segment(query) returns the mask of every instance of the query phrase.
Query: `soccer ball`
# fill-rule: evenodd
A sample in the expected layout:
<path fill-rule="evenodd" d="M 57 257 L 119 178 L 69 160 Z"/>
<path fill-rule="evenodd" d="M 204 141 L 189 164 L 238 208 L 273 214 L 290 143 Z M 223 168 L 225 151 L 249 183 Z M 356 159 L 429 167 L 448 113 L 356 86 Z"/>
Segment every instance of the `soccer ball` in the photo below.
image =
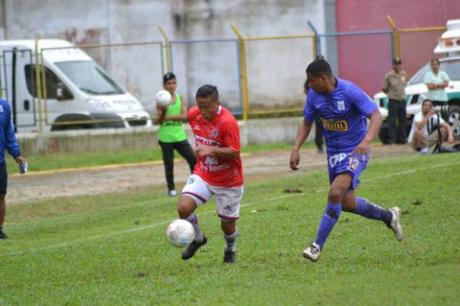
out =
<path fill-rule="evenodd" d="M 193 227 L 191 223 L 183 219 L 177 219 L 168 225 L 166 230 L 166 234 L 169 240 L 174 246 L 183 248 L 190 244 L 194 240 L 195 236 Z"/>
<path fill-rule="evenodd" d="M 157 104 L 164 106 L 170 103 L 172 98 L 171 94 L 166 90 L 161 90 L 157 92 L 155 96 Z"/>

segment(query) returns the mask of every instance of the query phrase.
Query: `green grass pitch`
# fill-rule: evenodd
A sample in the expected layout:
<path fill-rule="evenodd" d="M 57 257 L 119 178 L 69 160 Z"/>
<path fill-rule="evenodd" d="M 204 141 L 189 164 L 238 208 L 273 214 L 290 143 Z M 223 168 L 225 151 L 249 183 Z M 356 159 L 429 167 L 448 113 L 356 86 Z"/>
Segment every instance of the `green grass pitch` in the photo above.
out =
<path fill-rule="evenodd" d="M 209 241 L 191 260 L 184 262 L 180 259 L 180 250 L 170 245 L 165 235 L 166 225 L 176 217 L 176 199 L 165 197 L 162 190 L 57 199 L 41 203 L 15 205 L 8 207 L 6 230 L 11 239 L 0 241 L 0 305 L 325 305 L 457 305 L 460 279 L 460 157 L 457 153 L 434 156 L 409 156 L 371 162 L 361 179 L 358 193 L 385 207 L 400 205 L 404 212 L 402 219 L 406 238 L 399 243 L 383 223 L 344 213 L 331 234 L 319 261 L 313 264 L 302 257 L 301 252 L 313 239 L 324 208 L 328 184 L 326 169 L 309 172 L 292 173 L 287 170 L 276 178 L 246 182 L 239 224 L 241 235 L 237 243 L 238 262 L 233 265 L 222 264 L 224 243 L 212 201 L 197 210 L 201 225 Z M 284 193 L 285 189 L 302 193 Z"/>

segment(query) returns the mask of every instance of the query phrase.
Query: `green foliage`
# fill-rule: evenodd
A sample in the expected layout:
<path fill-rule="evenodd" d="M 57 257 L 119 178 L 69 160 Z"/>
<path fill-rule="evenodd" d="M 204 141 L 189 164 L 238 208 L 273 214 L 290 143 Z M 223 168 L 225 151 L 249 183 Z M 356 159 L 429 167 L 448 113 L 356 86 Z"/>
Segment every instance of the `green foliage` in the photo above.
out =
<path fill-rule="evenodd" d="M 177 199 L 164 197 L 163 190 L 139 190 L 127 193 L 57 199 L 41 203 L 9 206 L 6 229 L 11 239 L 0 242 L 0 305 L 139 305 L 180 305 L 189 304 L 214 305 L 458 305 L 458 284 L 460 280 L 460 251 L 458 226 L 460 217 L 459 202 L 460 163 L 457 153 L 434 156 L 413 156 L 372 162 L 361 178 L 359 194 L 385 207 L 399 205 L 404 210 L 403 221 L 406 238 L 402 243 L 397 241 L 383 223 L 344 213 L 329 238 L 321 259 L 316 263 L 307 262 L 300 253 L 313 239 L 324 208 L 328 183 L 325 170 L 300 173 L 280 173 L 278 178 L 246 183 L 239 224 L 241 234 L 238 243 L 238 262 L 233 265 L 222 264 L 223 242 L 213 200 L 197 210 L 201 225 L 209 240 L 207 245 L 186 263 L 180 259 L 180 250 L 168 244 L 164 231 L 167 224 L 176 217 L 175 206 Z"/>

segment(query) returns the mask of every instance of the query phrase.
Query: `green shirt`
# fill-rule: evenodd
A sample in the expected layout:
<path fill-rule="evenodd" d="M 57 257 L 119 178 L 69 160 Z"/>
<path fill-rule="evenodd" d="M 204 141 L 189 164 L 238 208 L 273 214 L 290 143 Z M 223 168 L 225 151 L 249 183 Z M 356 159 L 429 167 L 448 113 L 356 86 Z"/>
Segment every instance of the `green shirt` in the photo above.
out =
<path fill-rule="evenodd" d="M 180 142 L 186 140 L 187 138 L 182 122 L 178 121 L 165 121 L 160 125 L 159 132 L 159 141 L 166 143 Z M 180 95 L 176 93 L 176 101 L 173 103 L 167 106 L 167 108 L 165 116 L 177 116 L 181 114 L 182 110 L 182 100 Z"/>
<path fill-rule="evenodd" d="M 447 74 L 443 71 L 438 71 L 438 74 L 434 74 L 430 69 L 425 75 L 424 79 L 424 83 L 426 84 L 430 83 L 437 84 L 441 84 L 445 82 L 445 81 L 449 81 L 449 78 Z M 437 89 L 435 90 L 429 90 L 427 96 L 427 97 L 433 101 L 442 101 L 447 102 L 448 100 L 447 94 L 445 90 L 446 89 Z"/>

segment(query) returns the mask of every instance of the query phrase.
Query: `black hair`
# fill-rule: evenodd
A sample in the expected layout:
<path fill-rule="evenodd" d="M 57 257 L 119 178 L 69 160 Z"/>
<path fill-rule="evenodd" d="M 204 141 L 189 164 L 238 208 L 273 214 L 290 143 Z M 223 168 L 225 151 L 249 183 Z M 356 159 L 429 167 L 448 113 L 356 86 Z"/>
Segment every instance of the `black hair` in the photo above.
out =
<path fill-rule="evenodd" d="M 172 80 L 174 79 L 175 81 L 176 77 L 175 74 L 172 72 L 167 72 L 163 77 L 163 85 L 165 85 L 167 81 Z"/>
<path fill-rule="evenodd" d="M 207 85 L 203 85 L 197 90 L 196 94 L 196 98 L 206 98 L 212 96 L 213 100 L 217 100 L 219 99 L 219 95 L 217 87 L 212 85 L 206 84 Z"/>
<path fill-rule="evenodd" d="M 422 108 L 425 104 L 425 103 L 429 102 L 432 106 L 432 100 L 428 98 L 425 98 L 422 103 Z"/>
<path fill-rule="evenodd" d="M 327 77 L 332 77 L 333 75 L 332 70 L 328 62 L 322 57 L 317 56 L 319 57 L 309 64 L 306 70 L 307 75 L 317 76 L 324 75 L 322 74 L 329 76 Z"/>
<path fill-rule="evenodd" d="M 431 58 L 430 64 L 433 64 L 431 63 L 436 62 L 439 66 L 440 64 L 440 60 L 437 58 L 433 58 L 432 60 Z"/>

